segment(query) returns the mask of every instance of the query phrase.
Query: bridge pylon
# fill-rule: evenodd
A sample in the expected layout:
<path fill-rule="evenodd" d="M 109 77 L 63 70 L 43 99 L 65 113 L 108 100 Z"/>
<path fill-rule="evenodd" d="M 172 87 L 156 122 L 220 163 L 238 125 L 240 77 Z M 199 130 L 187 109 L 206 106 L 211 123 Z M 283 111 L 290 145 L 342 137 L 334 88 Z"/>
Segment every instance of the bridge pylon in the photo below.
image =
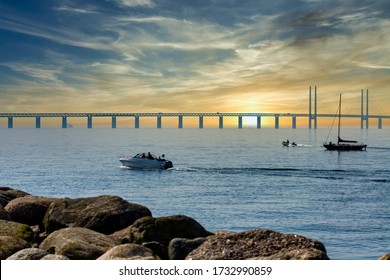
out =
<path fill-rule="evenodd" d="M 312 100 L 312 88 L 310 85 L 309 90 L 309 129 L 313 128 L 312 127 L 312 120 L 314 120 L 314 129 L 317 129 L 317 86 L 314 87 L 314 104 L 313 103 Z M 312 113 L 312 104 L 313 106 L 314 105 L 314 113 Z"/>

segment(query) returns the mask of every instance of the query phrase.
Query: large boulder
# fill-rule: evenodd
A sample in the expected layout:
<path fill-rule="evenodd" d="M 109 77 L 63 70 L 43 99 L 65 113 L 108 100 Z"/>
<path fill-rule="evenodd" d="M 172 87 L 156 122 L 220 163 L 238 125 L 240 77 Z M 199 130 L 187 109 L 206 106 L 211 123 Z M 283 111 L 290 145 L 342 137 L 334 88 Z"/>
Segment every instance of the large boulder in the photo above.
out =
<path fill-rule="evenodd" d="M 26 241 L 22 239 L 16 237 L 8 236 L 0 236 L 0 259 L 3 260 L 7 259 L 8 257 L 21 250 L 30 247 L 30 244 Z"/>
<path fill-rule="evenodd" d="M 126 260 L 158 260 L 159 258 L 154 255 L 153 251 L 141 245 L 135 244 L 124 244 L 113 247 L 97 259 L 100 260 L 121 260 L 119 259 Z"/>
<path fill-rule="evenodd" d="M 52 202 L 58 200 L 58 198 L 38 197 L 34 196 L 25 196 L 16 198 L 11 201 L 5 206 L 5 210 L 9 213 L 13 221 L 30 225 L 41 225 L 44 217 L 48 208 Z"/>
<path fill-rule="evenodd" d="M 0 205 L 5 206 L 12 200 L 18 197 L 28 196 L 29 194 L 20 190 L 14 189 L 8 187 L 0 186 Z"/>
<path fill-rule="evenodd" d="M 74 227 L 70 228 L 61 229 L 52 233 L 40 244 L 39 248 L 48 251 L 53 251 L 57 255 L 63 255 L 70 259 L 79 260 L 93 260 L 97 258 L 113 247 L 119 245 L 113 238 L 86 228 Z"/>
<path fill-rule="evenodd" d="M 25 248 L 15 253 L 6 259 L 9 260 L 39 260 L 43 258 L 45 256 L 49 254 L 47 251 L 37 248 Z"/>
<path fill-rule="evenodd" d="M 20 238 L 29 242 L 33 240 L 34 235 L 32 230 L 28 225 L 6 220 L 0 220 L 0 236 L 10 236 Z"/>
<path fill-rule="evenodd" d="M 186 259 L 201 260 L 235 260 L 258 259 L 265 259 L 269 260 L 276 259 L 280 260 L 283 259 L 318 259 L 325 260 L 329 259 L 324 246 L 321 242 L 298 235 L 292 234 L 285 234 L 269 230 L 260 229 L 236 233 L 226 233 L 208 237 L 204 243 L 189 253 Z"/>
<path fill-rule="evenodd" d="M 61 199 L 52 203 L 48 209 L 44 218 L 44 224 L 46 232 L 50 233 L 59 229 L 67 227 L 85 227 L 104 234 L 110 234 L 116 231 L 126 228 L 139 218 L 146 216 L 151 216 L 150 210 L 144 206 L 136 204 L 130 203 L 117 196 L 102 195 L 97 197 L 72 199 L 68 198 Z"/>
<path fill-rule="evenodd" d="M 183 215 L 173 215 L 175 216 L 157 217 L 158 218 L 150 217 L 146 217 L 139 219 L 128 228 L 129 232 L 129 242 L 134 243 L 141 244 L 145 242 L 156 241 L 168 247 L 169 242 L 174 238 L 182 238 L 193 239 L 199 237 L 205 237 L 213 234 L 209 232 L 194 219 Z"/>

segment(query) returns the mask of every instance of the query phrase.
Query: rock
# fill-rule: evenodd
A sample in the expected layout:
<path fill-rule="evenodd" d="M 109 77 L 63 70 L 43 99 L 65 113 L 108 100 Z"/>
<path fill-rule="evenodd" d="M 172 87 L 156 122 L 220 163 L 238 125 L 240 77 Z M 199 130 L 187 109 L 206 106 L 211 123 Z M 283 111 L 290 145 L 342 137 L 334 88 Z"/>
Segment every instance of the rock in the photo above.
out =
<path fill-rule="evenodd" d="M 40 244 L 39 248 L 45 250 L 49 250 L 54 248 L 55 255 L 64 255 L 70 259 L 79 260 L 93 260 L 99 257 L 114 246 L 119 245 L 113 238 L 86 228 L 73 227 L 71 228 L 65 228 L 54 232 L 47 236 L 45 240 Z"/>
<path fill-rule="evenodd" d="M 326 250 L 324 246 L 321 242 L 297 235 L 293 234 L 285 234 L 269 230 L 260 229 L 236 233 L 226 233 L 209 237 L 204 243 L 194 250 L 190 252 L 186 259 L 201 260 L 235 260 L 258 259 L 318 259 L 325 260 L 329 259 L 326 254 Z"/>
<path fill-rule="evenodd" d="M 7 211 L 6 212 L 4 208 L 0 203 L 0 220 L 10 220 L 8 221 L 12 220 L 11 217 Z"/>
<path fill-rule="evenodd" d="M 123 244 L 129 243 L 129 229 L 128 227 L 121 230 L 115 232 L 109 235 L 112 237 L 120 243 Z"/>
<path fill-rule="evenodd" d="M 150 210 L 144 206 L 130 203 L 117 196 L 111 196 L 106 195 L 96 197 L 72 199 L 66 198 L 53 202 L 48 209 L 44 218 L 44 225 L 47 233 L 50 233 L 61 228 L 70 227 L 85 227 L 104 234 L 110 234 L 116 231 L 126 228 L 139 218 L 146 216 L 151 216 Z"/>
<path fill-rule="evenodd" d="M 48 255 L 48 252 L 44 250 L 36 248 L 28 248 L 18 251 L 6 259 L 8 260 L 38 260 L 42 259 L 45 255 Z"/>
<path fill-rule="evenodd" d="M 167 247 L 160 243 L 156 241 L 153 241 L 149 242 L 145 242 L 141 244 L 143 246 L 152 250 L 154 254 L 158 256 L 159 258 L 164 260 L 168 260 L 168 256 Z"/>
<path fill-rule="evenodd" d="M 119 259 L 126 260 L 158 260 L 159 258 L 154 255 L 152 250 L 149 249 L 141 245 L 135 244 L 124 244 L 113 247 L 97 259 L 100 260 L 121 260 Z"/>
<path fill-rule="evenodd" d="M 0 236 L 10 236 L 20 238 L 29 242 L 30 241 L 32 240 L 34 235 L 32 230 L 31 229 L 28 225 L 15 222 L 12 221 L 0 220 Z"/>
<path fill-rule="evenodd" d="M 206 239 L 207 238 L 201 237 L 197 237 L 199 238 L 191 239 L 193 240 L 182 238 L 175 238 L 171 240 L 168 246 L 168 256 L 170 260 L 184 260 L 188 254 L 202 244 Z"/>
<path fill-rule="evenodd" d="M 382 260 L 390 260 L 390 253 L 384 255 L 379 259 Z"/>
<path fill-rule="evenodd" d="M 297 249 L 282 251 L 266 257 L 257 257 L 251 259 L 255 260 L 327 260 L 329 259 L 323 251 L 313 248 L 308 248 L 306 249 Z"/>
<path fill-rule="evenodd" d="M 18 197 L 28 196 L 29 194 L 25 192 L 7 187 L 1 186 L 0 187 L 0 205 L 5 206 L 12 200 Z"/>
<path fill-rule="evenodd" d="M 175 238 L 184 238 L 191 239 L 199 237 L 204 237 L 213 234 L 206 230 L 195 220 L 189 217 L 181 215 L 173 215 L 175 216 L 157 217 L 159 218 L 149 217 L 145 217 L 138 220 L 128 227 L 128 242 L 132 243 L 143 244 L 152 242 L 156 242 L 164 246 L 157 251 L 154 252 L 159 255 L 161 259 L 168 259 L 168 245 L 171 240 Z"/>
<path fill-rule="evenodd" d="M 30 247 L 29 243 L 26 241 L 22 239 L 16 237 L 8 236 L 0 236 L 0 259 L 3 260 L 7 259 L 8 257 L 21 250 Z"/>
<path fill-rule="evenodd" d="M 46 255 L 42 258 L 40 259 L 43 260 L 71 260 L 65 256 L 62 255 L 48 254 Z"/>
<path fill-rule="evenodd" d="M 145 242 L 156 241 L 168 247 L 169 242 L 174 238 L 178 238 L 178 237 L 190 239 L 212 235 L 213 234 L 206 230 L 195 220 L 189 217 L 181 215 L 173 215 L 175 216 L 157 217 L 159 218 L 149 217 L 145 217 L 138 220 L 129 227 L 129 241 L 133 243 L 141 244 Z"/>
<path fill-rule="evenodd" d="M 30 196 L 20 197 L 16 198 L 11 201 L 5 206 L 5 210 L 9 213 L 13 221 L 30 225 L 41 225 L 46 212 L 51 203 L 59 199 L 53 198 Z"/>

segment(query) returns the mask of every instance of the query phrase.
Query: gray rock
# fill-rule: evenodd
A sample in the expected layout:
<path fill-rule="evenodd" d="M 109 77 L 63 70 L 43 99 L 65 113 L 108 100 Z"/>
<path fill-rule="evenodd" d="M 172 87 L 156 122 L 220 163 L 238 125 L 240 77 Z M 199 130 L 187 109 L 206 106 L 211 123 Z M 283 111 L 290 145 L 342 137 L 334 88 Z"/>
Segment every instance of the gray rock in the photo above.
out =
<path fill-rule="evenodd" d="M 37 248 L 28 248 L 18 251 L 6 259 L 8 260 L 39 260 L 49 253 L 48 252 L 44 250 Z"/>
<path fill-rule="evenodd" d="M 117 196 L 111 196 L 106 195 L 102 196 L 88 198 L 68 199 L 70 198 L 61 199 L 52 203 L 48 209 L 44 218 L 44 224 L 46 232 L 50 233 L 56 230 L 67 227 L 84 227 L 106 234 L 110 234 L 116 231 L 126 228 L 139 218 L 146 216 L 151 216 L 150 210 L 144 206 L 130 203 Z"/>
<path fill-rule="evenodd" d="M 169 259 L 174 260 L 184 260 L 189 253 L 193 250 L 200 246 L 206 239 L 207 238 L 201 237 L 197 237 L 199 238 L 191 239 L 179 238 L 175 238 L 171 240 L 168 246 L 168 253 Z"/>
<path fill-rule="evenodd" d="M 21 250 L 30 247 L 30 244 L 26 241 L 22 239 L 16 237 L 8 236 L 0 236 L 0 259 L 3 260 L 7 259 L 8 257 Z"/>
<path fill-rule="evenodd" d="M 113 247 L 97 259 L 100 260 L 121 260 L 119 259 L 126 260 L 158 260 L 159 258 L 154 255 L 153 251 L 141 245 L 135 244 L 124 244 Z"/>
<path fill-rule="evenodd" d="M 301 236 L 293 234 L 285 234 L 269 230 L 260 229 L 236 233 L 226 233 L 209 237 L 204 243 L 194 250 L 190 252 L 186 259 L 201 260 L 235 260 L 258 259 L 318 259 L 325 260 L 329 259 L 324 246 L 321 242 Z"/>
<path fill-rule="evenodd" d="M 71 228 L 67 228 L 61 229 L 52 233 L 40 244 L 39 248 L 51 252 L 53 248 L 56 255 L 62 255 L 68 257 L 69 259 L 82 260 L 93 260 L 99 257 L 114 246 L 119 245 L 113 238 L 86 228 L 73 227 Z"/>

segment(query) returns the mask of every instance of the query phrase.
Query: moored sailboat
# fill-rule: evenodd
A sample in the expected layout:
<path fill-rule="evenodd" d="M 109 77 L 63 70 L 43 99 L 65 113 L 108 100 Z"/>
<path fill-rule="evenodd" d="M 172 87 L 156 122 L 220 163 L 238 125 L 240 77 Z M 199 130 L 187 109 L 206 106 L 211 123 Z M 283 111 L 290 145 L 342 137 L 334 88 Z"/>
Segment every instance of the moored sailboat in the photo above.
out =
<path fill-rule="evenodd" d="M 366 150 L 367 145 L 354 140 L 345 140 L 340 137 L 341 121 L 341 106 L 342 94 L 340 94 L 339 104 L 338 115 L 338 134 L 337 143 L 330 142 L 322 144 L 327 150 L 334 151 L 332 150 L 341 151 L 361 151 Z"/>

